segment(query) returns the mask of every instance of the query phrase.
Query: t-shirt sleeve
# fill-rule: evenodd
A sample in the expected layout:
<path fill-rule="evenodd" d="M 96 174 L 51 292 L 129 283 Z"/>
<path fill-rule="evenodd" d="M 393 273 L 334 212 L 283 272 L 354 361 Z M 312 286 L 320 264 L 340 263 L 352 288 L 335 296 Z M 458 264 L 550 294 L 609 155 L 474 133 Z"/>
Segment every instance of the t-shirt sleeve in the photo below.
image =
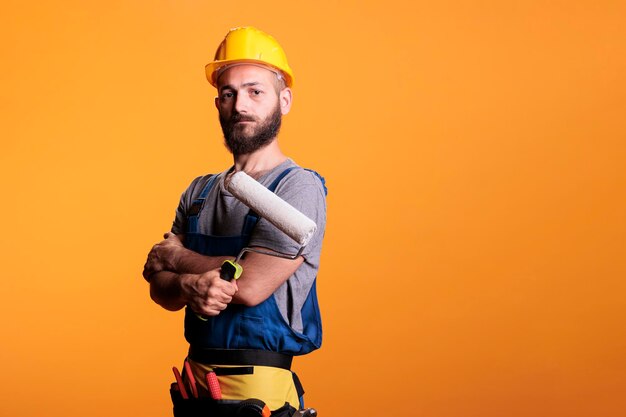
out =
<path fill-rule="evenodd" d="M 175 217 L 170 231 L 175 234 L 184 234 L 186 230 L 186 225 L 188 209 L 191 205 L 196 194 L 199 194 L 199 186 L 203 179 L 209 176 L 201 176 L 194 179 L 187 189 L 182 194 L 177 208 L 175 213 Z"/>
<path fill-rule="evenodd" d="M 280 182 L 275 191 L 277 195 L 316 223 L 317 229 L 313 236 L 303 251 L 302 255 L 307 262 L 317 266 L 319 262 L 322 240 L 324 235 L 326 220 L 326 201 L 324 187 L 321 181 L 314 173 L 302 169 L 298 169 L 291 172 Z M 300 245 L 295 241 L 266 220 L 261 217 L 252 234 L 249 245 L 265 247 L 278 252 L 294 255 L 299 251 Z"/>

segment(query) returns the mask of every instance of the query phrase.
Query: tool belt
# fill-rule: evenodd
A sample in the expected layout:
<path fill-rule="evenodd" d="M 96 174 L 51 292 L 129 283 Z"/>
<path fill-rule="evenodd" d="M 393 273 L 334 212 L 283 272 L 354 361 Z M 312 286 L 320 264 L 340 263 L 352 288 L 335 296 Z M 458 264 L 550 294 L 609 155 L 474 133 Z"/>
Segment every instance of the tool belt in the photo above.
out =
<path fill-rule="evenodd" d="M 292 417 L 297 410 L 287 403 L 282 407 L 273 411 L 269 414 L 264 402 L 258 399 L 238 400 L 217 400 L 207 397 L 183 399 L 179 391 L 174 387 L 175 383 L 173 383 L 170 392 L 173 404 L 173 411 L 174 417 L 270 417 Z"/>
<path fill-rule="evenodd" d="M 173 383 L 169 389 L 173 404 L 174 417 L 270 417 L 291 417 L 296 413 L 296 409 L 288 402 L 277 401 L 282 397 L 269 394 L 268 398 L 272 398 L 267 406 L 261 399 L 247 397 L 257 395 L 267 401 L 268 389 L 274 386 L 271 377 L 268 381 L 264 375 L 268 372 L 281 374 L 280 381 L 286 382 L 285 378 L 293 379 L 293 385 L 287 385 L 293 394 L 300 397 L 305 393 L 296 375 L 290 371 L 292 356 L 275 352 L 254 350 L 207 349 L 191 346 L 188 355 L 191 365 L 185 361 L 185 367 L 188 371 L 183 370 L 186 382 L 181 379 L 177 378 L 177 383 Z M 247 388 L 233 396 L 224 395 L 229 399 L 222 399 L 221 392 L 216 396 L 203 396 L 204 388 L 196 388 L 196 382 L 193 383 L 196 394 L 192 395 L 191 389 L 187 389 L 192 366 L 196 368 L 196 379 L 198 379 L 198 366 L 206 366 L 201 372 L 213 373 L 221 378 L 230 376 L 248 378 L 260 372 L 256 381 L 262 385 L 249 385 L 245 382 Z M 228 389 L 228 382 L 222 381 L 226 386 L 222 385 L 222 389 Z M 270 412 L 268 405 L 274 408 L 279 407 Z M 219 391 L 220 383 L 215 379 Z M 201 390 L 200 396 L 196 393 Z"/>
<path fill-rule="evenodd" d="M 191 345 L 189 351 L 188 357 L 195 361 L 206 364 L 236 365 L 245 366 L 267 366 L 291 370 L 293 356 L 270 351 L 237 349 L 217 349 L 201 348 Z"/>

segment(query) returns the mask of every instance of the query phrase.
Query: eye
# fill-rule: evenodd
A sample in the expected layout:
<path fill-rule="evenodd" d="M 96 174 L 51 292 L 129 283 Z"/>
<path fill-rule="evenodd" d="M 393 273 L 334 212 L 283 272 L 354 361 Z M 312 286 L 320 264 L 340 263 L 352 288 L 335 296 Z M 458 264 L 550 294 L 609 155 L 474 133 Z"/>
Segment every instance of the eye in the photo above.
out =
<path fill-rule="evenodd" d="M 223 92 L 221 96 L 222 99 L 229 99 L 233 97 L 234 95 L 234 93 L 229 91 L 225 91 L 227 92 Z"/>
<path fill-rule="evenodd" d="M 256 96 L 260 95 L 263 92 L 259 90 L 252 90 L 252 94 Z"/>

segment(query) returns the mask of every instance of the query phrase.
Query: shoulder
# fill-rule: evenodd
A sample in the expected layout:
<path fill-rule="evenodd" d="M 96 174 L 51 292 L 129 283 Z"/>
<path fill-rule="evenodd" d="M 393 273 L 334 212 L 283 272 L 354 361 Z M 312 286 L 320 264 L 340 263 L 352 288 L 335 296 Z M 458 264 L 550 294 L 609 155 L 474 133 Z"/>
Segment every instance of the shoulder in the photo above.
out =
<path fill-rule="evenodd" d="M 325 178 L 313 169 L 304 168 L 294 163 L 293 163 L 284 170 L 287 171 L 276 187 L 276 193 L 280 194 L 288 189 L 294 188 L 299 189 L 316 190 L 320 192 L 325 196 L 327 194 Z"/>
<path fill-rule="evenodd" d="M 202 175 L 197 177 L 193 179 L 185 191 L 189 193 L 192 193 L 203 187 L 213 175 L 214 174 L 205 174 L 207 175 Z"/>
<path fill-rule="evenodd" d="M 186 213 L 196 199 L 200 198 L 203 192 L 208 185 L 215 185 L 219 182 L 216 181 L 221 174 L 206 174 L 194 178 L 181 195 L 179 209 L 180 210 Z"/>
<path fill-rule="evenodd" d="M 201 194 L 204 189 L 212 180 L 215 184 L 215 180 L 222 174 L 207 174 L 199 176 L 193 179 L 189 185 L 182 194 L 190 199 L 197 198 Z"/>

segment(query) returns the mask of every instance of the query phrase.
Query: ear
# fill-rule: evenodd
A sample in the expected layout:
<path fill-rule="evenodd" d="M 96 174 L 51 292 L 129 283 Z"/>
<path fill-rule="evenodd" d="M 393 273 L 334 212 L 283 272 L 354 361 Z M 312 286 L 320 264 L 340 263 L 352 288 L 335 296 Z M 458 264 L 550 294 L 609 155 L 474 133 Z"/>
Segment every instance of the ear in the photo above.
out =
<path fill-rule="evenodd" d="M 279 95 L 279 99 L 281 110 L 282 115 L 286 115 L 290 110 L 292 103 L 292 91 L 289 87 L 285 87 L 284 89 L 280 91 Z"/>
<path fill-rule="evenodd" d="M 216 96 L 214 99 L 214 103 L 216 108 L 219 110 L 219 96 Z"/>

